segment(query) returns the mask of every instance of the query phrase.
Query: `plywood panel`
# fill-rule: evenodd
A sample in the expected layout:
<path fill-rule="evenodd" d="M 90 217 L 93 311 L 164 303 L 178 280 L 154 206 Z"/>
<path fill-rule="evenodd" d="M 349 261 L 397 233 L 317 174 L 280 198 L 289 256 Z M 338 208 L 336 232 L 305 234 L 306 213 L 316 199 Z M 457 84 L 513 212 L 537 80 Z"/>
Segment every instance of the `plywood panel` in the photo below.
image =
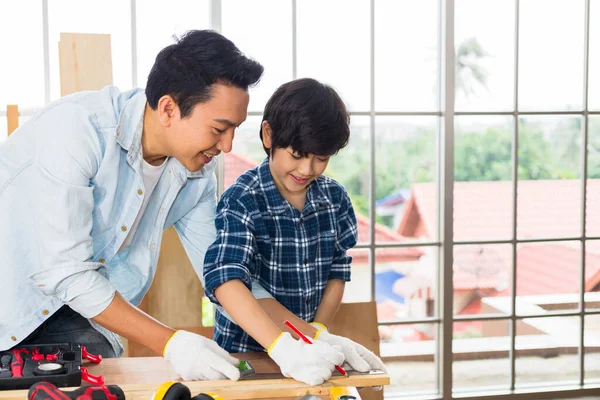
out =
<path fill-rule="evenodd" d="M 204 291 L 202 285 L 189 260 L 175 229 L 171 227 L 164 232 L 156 273 L 151 287 L 139 307 L 144 311 L 163 323 L 177 329 L 185 329 L 212 338 L 212 327 L 202 327 L 202 299 Z M 131 357 L 147 356 L 156 355 L 151 350 L 134 342 L 129 342 L 129 351 L 127 355 Z"/>
<path fill-rule="evenodd" d="M 333 321 L 329 327 L 329 331 L 334 334 L 346 337 L 356 342 L 361 344 L 378 355 L 380 354 L 376 302 L 364 302 L 360 303 L 342 303 Z"/>
<path fill-rule="evenodd" d="M 61 96 L 84 90 L 98 90 L 108 85 L 112 85 L 113 80 L 112 71 L 111 42 L 110 35 L 105 34 L 60 33 L 59 53 Z"/>
<path fill-rule="evenodd" d="M 181 242 L 174 228 L 169 228 L 164 232 L 156 274 L 152 285 L 147 295 L 148 312 L 162 322 L 170 326 L 202 326 L 202 307 L 203 287 L 189 260 Z"/>
<path fill-rule="evenodd" d="M 356 342 L 361 344 L 376 354 L 380 355 L 380 345 L 377 317 L 376 302 L 364 302 L 362 303 L 342 303 L 333 321 L 329 327 L 331 333 L 346 337 Z M 370 388 L 366 388 L 359 391 L 360 395 L 363 400 L 383 400 L 383 390 L 379 391 L 375 391 Z"/>

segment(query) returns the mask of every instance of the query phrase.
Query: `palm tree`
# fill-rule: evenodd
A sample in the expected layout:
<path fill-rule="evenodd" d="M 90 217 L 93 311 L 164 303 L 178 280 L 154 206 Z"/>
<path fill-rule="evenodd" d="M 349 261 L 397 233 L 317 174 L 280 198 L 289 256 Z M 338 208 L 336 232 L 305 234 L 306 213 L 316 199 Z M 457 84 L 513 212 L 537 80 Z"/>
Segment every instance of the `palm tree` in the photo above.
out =
<path fill-rule="evenodd" d="M 456 57 L 455 61 L 456 65 L 456 78 L 455 83 L 457 92 L 460 91 L 467 97 L 475 93 L 475 88 L 480 85 L 487 89 L 486 83 L 488 72 L 480 65 L 481 60 L 489 56 L 489 55 L 475 37 L 470 37 L 461 42 L 458 46 L 456 53 Z"/>

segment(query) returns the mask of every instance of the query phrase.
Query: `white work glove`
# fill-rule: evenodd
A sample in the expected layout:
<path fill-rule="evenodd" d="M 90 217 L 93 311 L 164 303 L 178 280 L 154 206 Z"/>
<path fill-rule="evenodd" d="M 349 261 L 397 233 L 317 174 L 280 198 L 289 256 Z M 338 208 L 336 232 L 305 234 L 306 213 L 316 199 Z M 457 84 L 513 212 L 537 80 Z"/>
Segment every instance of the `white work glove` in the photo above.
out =
<path fill-rule="evenodd" d="M 180 375 L 182 379 L 187 381 L 196 380 L 215 380 L 230 379 L 236 382 L 240 377 L 240 372 L 236 366 L 240 361 L 233 357 L 228 352 L 218 346 L 216 342 L 197 334 L 182 330 L 177 330 L 166 343 L 163 354 L 165 359 L 170 361 L 176 373 Z"/>
<path fill-rule="evenodd" d="M 279 366 L 284 376 L 293 378 L 311 385 L 319 385 L 330 378 L 336 365 L 341 365 L 344 360 L 343 353 L 324 342 L 316 342 L 309 344 L 301 340 L 295 340 L 289 332 L 284 332 L 275 340 L 268 350 L 268 354 Z"/>
<path fill-rule="evenodd" d="M 363 346 L 345 337 L 330 334 L 325 326 L 319 323 L 311 323 L 318 331 L 314 338 L 316 344 L 320 341 L 327 343 L 333 346 L 338 346 L 344 355 L 346 363 L 355 371 L 364 372 L 376 369 L 384 371 L 387 373 L 387 369 L 379 357 Z"/>

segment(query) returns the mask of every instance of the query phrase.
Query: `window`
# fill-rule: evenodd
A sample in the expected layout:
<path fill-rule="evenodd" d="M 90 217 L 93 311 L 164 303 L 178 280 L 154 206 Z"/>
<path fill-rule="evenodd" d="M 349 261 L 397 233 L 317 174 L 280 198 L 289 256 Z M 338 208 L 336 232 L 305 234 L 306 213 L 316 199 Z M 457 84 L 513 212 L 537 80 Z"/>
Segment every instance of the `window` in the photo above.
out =
<path fill-rule="evenodd" d="M 590 387 L 600 384 L 600 354 L 597 343 L 600 322 L 600 0 L 432 0 L 408 1 L 386 0 L 173 0 L 167 8 L 159 1 L 95 1 L 55 0 L 48 2 L 27 0 L 0 4 L 0 33 L 23 32 L 18 42 L 5 41 L 7 50 L 19 55 L 0 66 L 0 142 L 6 137 L 6 115 L 2 104 L 19 104 L 22 122 L 48 100 L 59 97 L 57 41 L 59 32 L 111 33 L 114 83 L 122 89 L 144 85 L 156 53 L 188 29 L 215 27 L 266 68 L 261 84 L 252 89 L 248 120 L 237 130 L 232 152 L 220 158 L 224 189 L 242 173 L 260 163 L 266 156 L 258 137 L 265 102 L 278 86 L 294 78 L 310 76 L 334 86 L 348 105 L 351 115 L 351 136 L 349 145 L 331 160 L 326 173 L 346 186 L 356 211 L 359 227 L 359 244 L 351 250 L 353 279 L 343 296 L 346 302 L 374 300 L 377 304 L 381 350 L 393 378 L 385 393 L 387 397 L 418 395 L 422 398 L 441 398 L 441 392 L 456 397 L 473 397 L 483 392 L 507 398 L 520 391 L 547 392 L 567 383 L 564 397 L 590 394 Z M 445 60 L 455 64 L 455 79 L 446 80 Z M 453 59 L 446 60 L 446 46 L 455 48 Z M 453 379 L 439 379 L 450 371 Z"/>

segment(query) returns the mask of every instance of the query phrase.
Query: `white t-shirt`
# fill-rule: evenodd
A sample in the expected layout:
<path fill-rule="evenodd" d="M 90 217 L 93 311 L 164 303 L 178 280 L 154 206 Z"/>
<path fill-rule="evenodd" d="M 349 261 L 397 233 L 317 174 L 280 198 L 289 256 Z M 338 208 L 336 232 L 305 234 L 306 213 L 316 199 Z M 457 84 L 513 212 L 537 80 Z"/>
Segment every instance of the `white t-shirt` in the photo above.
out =
<path fill-rule="evenodd" d="M 124 241 L 120 247 L 119 252 L 128 247 L 131 242 L 136 230 L 154 189 L 168 161 L 168 156 L 160 166 L 154 166 L 148 163 L 142 158 L 142 179 L 143 177 L 145 196 L 142 205 L 134 222 L 130 229 L 128 234 Z"/>

